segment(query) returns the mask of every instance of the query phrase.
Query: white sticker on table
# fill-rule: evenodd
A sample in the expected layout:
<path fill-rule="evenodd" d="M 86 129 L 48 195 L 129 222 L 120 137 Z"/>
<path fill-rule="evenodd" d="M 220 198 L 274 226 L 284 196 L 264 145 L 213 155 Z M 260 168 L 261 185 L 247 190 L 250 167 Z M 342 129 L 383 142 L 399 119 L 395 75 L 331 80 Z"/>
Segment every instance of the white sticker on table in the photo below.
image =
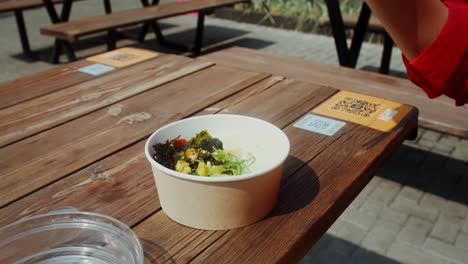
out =
<path fill-rule="evenodd" d="M 97 76 L 114 70 L 115 68 L 110 66 L 98 63 L 96 63 L 78 69 L 78 71 L 92 75 Z"/>
<path fill-rule="evenodd" d="M 338 132 L 341 128 L 345 126 L 345 122 L 312 114 L 308 114 L 302 118 L 293 125 L 294 127 L 325 135 L 331 136 Z"/>
<path fill-rule="evenodd" d="M 386 109 L 386 110 L 382 112 L 378 118 L 379 120 L 386 121 L 390 121 L 398 112 L 397 110 L 391 109 Z"/>

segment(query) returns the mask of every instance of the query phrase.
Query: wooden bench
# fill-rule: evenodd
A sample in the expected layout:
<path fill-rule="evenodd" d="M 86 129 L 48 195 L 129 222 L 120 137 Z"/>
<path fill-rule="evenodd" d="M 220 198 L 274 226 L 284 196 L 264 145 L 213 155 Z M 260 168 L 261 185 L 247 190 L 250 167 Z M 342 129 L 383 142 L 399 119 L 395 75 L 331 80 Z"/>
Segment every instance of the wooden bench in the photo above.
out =
<path fill-rule="evenodd" d="M 367 29 L 368 32 L 384 34 L 386 32 L 383 26 L 379 20 L 375 17 L 371 16 L 369 20 L 369 23 Z M 358 21 L 358 16 L 348 15 L 343 15 L 342 18 L 343 18 L 344 26 L 347 28 L 354 28 L 356 25 Z M 322 22 L 321 25 L 329 25 L 330 21 L 327 19 Z"/>
<path fill-rule="evenodd" d="M 299 80 L 317 83 L 339 89 L 347 90 L 379 97 L 415 106 L 419 109 L 419 126 L 463 137 L 468 139 L 468 106 L 460 107 L 455 107 L 453 100 L 447 97 L 440 97 L 436 99 L 429 99 L 420 88 L 414 85 L 408 80 L 360 70 L 356 70 L 345 67 L 324 64 L 281 56 L 273 55 L 249 49 L 236 47 L 220 52 L 216 52 L 201 57 L 218 64 L 241 68 L 246 70 L 261 71 Z"/>
<path fill-rule="evenodd" d="M 0 2 L 0 13 L 10 12 L 14 12 L 15 16 L 21 43 L 24 54 L 30 54 L 31 52 L 30 46 L 27 34 L 27 31 L 24 20 L 23 11 L 25 10 L 42 7 L 44 6 L 43 0 L 8 0 Z M 62 3 L 64 0 L 52 0 L 52 4 Z"/>
<path fill-rule="evenodd" d="M 115 31 L 117 29 L 143 23 L 151 23 L 158 40 L 162 44 L 172 44 L 164 39 L 157 26 L 154 22 L 157 20 L 176 16 L 194 12 L 198 12 L 197 28 L 193 48 L 177 46 L 179 48 L 190 50 L 196 53 L 200 52 L 202 42 L 204 22 L 204 17 L 206 13 L 215 8 L 232 5 L 239 3 L 246 2 L 246 0 L 197 0 L 195 1 L 177 3 L 173 2 L 133 9 L 116 12 L 109 14 L 85 18 L 68 22 L 55 24 L 47 26 L 41 28 L 41 34 L 54 37 L 59 40 L 66 43 L 71 43 L 75 42 L 81 37 L 95 33 L 107 31 L 114 34 L 109 34 L 109 42 L 114 43 L 107 46 L 115 47 L 116 36 Z"/>

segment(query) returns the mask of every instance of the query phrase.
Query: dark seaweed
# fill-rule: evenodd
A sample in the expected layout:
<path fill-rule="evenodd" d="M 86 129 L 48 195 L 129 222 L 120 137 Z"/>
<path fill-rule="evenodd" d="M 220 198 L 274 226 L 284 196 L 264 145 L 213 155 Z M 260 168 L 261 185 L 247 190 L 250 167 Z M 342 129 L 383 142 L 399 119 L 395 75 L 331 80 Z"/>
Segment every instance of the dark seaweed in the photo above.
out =
<path fill-rule="evenodd" d="M 185 145 L 175 148 L 175 150 L 177 153 L 183 151 L 184 151 L 190 148 L 196 148 L 196 146 L 194 145 Z"/>
<path fill-rule="evenodd" d="M 172 143 L 180 137 L 178 137 L 166 142 L 167 143 L 158 143 L 153 146 L 155 152 L 154 158 L 157 162 L 166 167 L 170 169 L 175 169 L 175 164 L 178 153 L 183 152 L 188 149 L 193 148 L 199 150 L 200 148 L 207 151 L 206 152 L 200 151 L 198 152 L 200 160 L 206 163 L 210 162 L 214 165 L 218 165 L 221 163 L 215 159 L 210 153 L 217 149 L 223 149 L 223 143 L 219 139 L 215 138 L 206 138 L 198 145 L 189 144 L 175 148 Z M 198 162 L 191 162 L 189 166 L 193 169 L 197 169 Z M 199 135 L 210 135 L 206 132 Z"/>
<path fill-rule="evenodd" d="M 154 149 L 156 153 L 155 153 L 154 157 L 157 162 L 168 168 L 173 169 L 175 166 L 175 158 L 177 153 L 176 150 L 169 141 L 166 141 L 166 143 L 158 143 L 153 146 Z"/>
<path fill-rule="evenodd" d="M 212 152 L 216 149 L 223 149 L 223 144 L 219 139 L 215 138 L 209 138 L 211 139 L 206 139 L 202 141 L 201 147 L 202 149 L 207 151 Z"/>

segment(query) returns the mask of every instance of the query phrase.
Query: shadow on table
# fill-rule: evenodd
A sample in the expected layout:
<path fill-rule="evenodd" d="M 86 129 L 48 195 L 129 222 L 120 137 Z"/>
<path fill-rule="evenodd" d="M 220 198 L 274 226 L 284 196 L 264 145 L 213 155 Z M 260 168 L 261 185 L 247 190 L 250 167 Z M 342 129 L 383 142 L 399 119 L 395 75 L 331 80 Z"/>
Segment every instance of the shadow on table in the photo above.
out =
<path fill-rule="evenodd" d="M 468 197 L 467 193 L 468 187 L 468 163 L 463 161 L 407 145 L 402 145 L 395 153 L 390 160 L 386 162 L 377 175 L 379 176 L 419 190 L 423 192 L 429 193 L 461 204 L 468 205 Z"/>
<path fill-rule="evenodd" d="M 266 47 L 270 46 L 274 44 L 274 42 L 266 41 L 259 39 L 258 39 L 247 37 L 239 39 L 238 39 L 218 44 L 218 45 L 211 46 L 204 50 L 204 54 L 210 53 L 225 49 L 232 47 L 241 47 L 255 49 L 262 49 Z"/>
<path fill-rule="evenodd" d="M 233 39 L 238 38 L 249 33 L 249 31 L 242 30 L 223 27 L 211 25 L 207 25 L 204 27 L 203 42 L 203 48 L 211 45 L 221 43 Z M 187 29 L 169 34 L 162 34 L 169 40 L 187 44 L 192 45 L 194 40 L 195 34 L 195 27 Z"/>
<path fill-rule="evenodd" d="M 239 46 L 257 49 L 263 48 L 273 44 L 274 43 L 244 36 L 250 32 L 247 31 L 234 29 L 215 26 L 210 25 L 205 27 L 204 38 L 202 48 L 202 53 L 204 54 L 234 46 Z M 193 45 L 195 30 L 193 29 L 185 30 L 170 34 L 165 34 L 166 39 L 172 41 L 189 45 Z M 157 43 L 156 39 L 153 38 L 143 43 L 137 44 L 138 47 L 150 49 L 164 53 L 169 53 L 182 54 L 180 51 L 161 46 Z"/>
<path fill-rule="evenodd" d="M 291 213 L 307 206 L 318 194 L 320 189 L 320 185 L 317 174 L 315 172 L 310 166 L 295 157 L 289 156 L 286 161 L 280 188 L 280 191 L 278 203 L 276 207 L 269 216 L 277 216 Z M 292 168 L 298 168 L 291 175 Z"/>
<path fill-rule="evenodd" d="M 203 53 L 207 53 L 234 46 L 246 47 L 256 49 L 260 49 L 273 44 L 272 42 L 265 41 L 258 39 L 242 37 L 250 32 L 248 31 L 221 27 L 217 26 L 210 25 L 205 26 L 203 44 Z M 81 39 L 73 44 L 78 60 L 80 59 L 107 51 L 106 45 L 107 33 L 101 33 Z M 117 47 L 130 46 L 144 48 L 163 53 L 178 54 L 186 54 L 182 51 L 159 45 L 152 31 L 149 31 L 144 42 L 138 42 L 135 40 L 126 40 L 122 39 L 117 42 Z M 39 61 L 50 62 L 52 51 L 53 53 L 53 39 L 50 38 L 51 46 L 41 49 L 33 51 L 33 54 L 27 55 L 21 53 L 12 55 L 14 58 L 29 62 Z M 183 44 L 188 46 L 192 46 L 194 42 L 195 28 L 194 28 L 171 33 L 163 32 L 166 40 Z M 141 27 L 135 26 L 122 31 L 127 35 L 135 37 L 139 34 Z M 161 29 L 170 29 L 177 26 L 172 24 L 160 23 Z M 61 61 L 68 62 L 64 53 L 61 56 Z"/>
<path fill-rule="evenodd" d="M 301 261 L 300 264 L 320 264 L 341 263 L 364 264 L 392 264 L 401 263 L 387 257 L 365 249 L 348 241 L 342 239 L 329 234 L 325 234 L 312 248 Z"/>
<path fill-rule="evenodd" d="M 388 75 L 391 76 L 395 77 L 406 78 L 407 80 L 407 76 L 406 72 L 402 71 L 398 71 L 392 70 L 390 68 L 390 71 Z M 379 73 L 379 67 L 367 65 L 360 68 L 362 70 Z"/>
<path fill-rule="evenodd" d="M 172 256 L 166 251 L 161 247 L 152 241 L 146 239 L 140 238 L 139 238 L 141 242 L 143 247 L 145 263 L 176 263 Z"/>

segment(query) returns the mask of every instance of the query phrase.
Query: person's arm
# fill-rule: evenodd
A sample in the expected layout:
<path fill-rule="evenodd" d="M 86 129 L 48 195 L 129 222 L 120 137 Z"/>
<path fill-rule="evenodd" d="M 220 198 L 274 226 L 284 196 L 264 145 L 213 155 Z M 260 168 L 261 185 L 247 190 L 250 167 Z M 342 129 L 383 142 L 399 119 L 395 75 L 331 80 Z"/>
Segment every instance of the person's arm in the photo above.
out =
<path fill-rule="evenodd" d="M 448 16 L 448 10 L 444 4 L 439 0 L 365 0 L 375 15 L 381 22 L 387 31 L 406 57 L 411 60 L 419 54 L 430 44 L 436 39 L 444 25 Z"/>

